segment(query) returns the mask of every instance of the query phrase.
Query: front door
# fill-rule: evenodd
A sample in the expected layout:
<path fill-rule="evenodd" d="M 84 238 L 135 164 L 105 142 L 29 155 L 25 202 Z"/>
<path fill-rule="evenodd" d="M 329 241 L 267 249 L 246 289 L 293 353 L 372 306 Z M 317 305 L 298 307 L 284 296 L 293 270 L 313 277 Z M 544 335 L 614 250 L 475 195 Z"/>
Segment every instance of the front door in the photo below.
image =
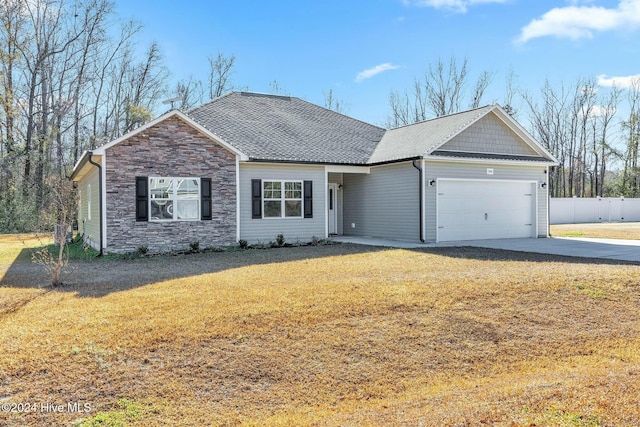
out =
<path fill-rule="evenodd" d="M 328 231 L 330 235 L 334 235 L 338 233 L 337 218 L 337 196 L 338 184 L 334 183 L 328 183 L 328 200 L 327 204 L 328 208 Z"/>

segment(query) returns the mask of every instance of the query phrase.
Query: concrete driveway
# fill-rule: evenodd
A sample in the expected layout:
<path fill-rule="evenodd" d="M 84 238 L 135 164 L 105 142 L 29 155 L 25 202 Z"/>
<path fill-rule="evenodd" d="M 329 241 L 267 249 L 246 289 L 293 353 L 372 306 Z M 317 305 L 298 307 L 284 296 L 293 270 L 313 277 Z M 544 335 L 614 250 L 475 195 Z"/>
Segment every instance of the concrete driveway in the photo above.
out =
<path fill-rule="evenodd" d="M 444 247 L 459 246 L 467 246 L 527 252 L 541 253 L 566 256 L 618 260 L 640 262 L 640 240 L 597 239 L 593 238 L 563 238 L 559 237 L 531 239 L 533 238 L 483 240 L 451 242 L 428 244 L 363 237 L 339 236 L 333 240 L 344 242 L 387 247 L 404 248 Z"/>

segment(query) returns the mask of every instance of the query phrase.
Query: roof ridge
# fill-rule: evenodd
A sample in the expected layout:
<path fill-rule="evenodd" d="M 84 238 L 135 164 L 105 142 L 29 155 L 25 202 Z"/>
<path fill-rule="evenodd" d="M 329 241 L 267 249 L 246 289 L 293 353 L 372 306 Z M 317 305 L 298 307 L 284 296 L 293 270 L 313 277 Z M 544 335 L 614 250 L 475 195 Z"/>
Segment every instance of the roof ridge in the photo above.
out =
<path fill-rule="evenodd" d="M 281 99 L 290 100 L 296 97 L 292 97 L 288 95 L 282 95 L 259 92 L 245 91 L 241 91 L 238 93 L 242 96 L 264 97 L 272 98 L 277 99 Z"/>

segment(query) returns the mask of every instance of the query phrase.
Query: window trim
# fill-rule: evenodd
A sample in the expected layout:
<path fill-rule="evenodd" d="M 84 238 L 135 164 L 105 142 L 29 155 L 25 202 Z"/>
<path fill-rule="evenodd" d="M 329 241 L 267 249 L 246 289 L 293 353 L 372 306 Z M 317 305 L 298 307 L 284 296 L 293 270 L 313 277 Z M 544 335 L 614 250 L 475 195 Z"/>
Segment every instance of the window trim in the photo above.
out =
<path fill-rule="evenodd" d="M 304 189 L 304 180 L 294 179 L 261 179 L 261 209 L 262 219 L 271 220 L 279 220 L 286 219 L 284 220 L 297 219 L 304 219 L 304 202 L 305 198 Z M 265 198 L 265 182 L 277 182 L 281 184 L 281 198 Z M 281 203 L 280 208 L 280 216 L 265 216 L 265 201 L 277 201 L 278 199 Z M 300 190 L 301 198 L 286 198 L 286 189 L 285 191 L 286 183 L 300 183 Z M 286 216 L 286 201 L 300 201 L 300 216 Z"/>
<path fill-rule="evenodd" d="M 148 222 L 164 223 L 173 222 L 187 222 L 202 221 L 202 183 L 200 177 L 168 176 L 150 176 L 147 178 L 148 192 L 148 200 L 147 204 L 148 208 Z M 151 194 L 151 180 L 159 180 L 161 179 L 168 179 L 173 182 L 171 194 L 171 197 L 167 198 L 160 198 L 163 200 L 170 200 L 173 204 L 174 208 L 172 213 L 173 217 L 172 219 L 160 219 L 152 217 L 151 212 L 152 212 L 151 205 L 154 200 L 158 200 L 157 198 L 153 198 Z M 179 180 L 196 180 L 198 184 L 198 196 L 194 199 L 178 199 L 177 184 Z M 187 200 L 195 200 L 197 203 L 197 218 L 177 218 L 178 212 L 177 206 L 179 201 L 184 201 Z"/>

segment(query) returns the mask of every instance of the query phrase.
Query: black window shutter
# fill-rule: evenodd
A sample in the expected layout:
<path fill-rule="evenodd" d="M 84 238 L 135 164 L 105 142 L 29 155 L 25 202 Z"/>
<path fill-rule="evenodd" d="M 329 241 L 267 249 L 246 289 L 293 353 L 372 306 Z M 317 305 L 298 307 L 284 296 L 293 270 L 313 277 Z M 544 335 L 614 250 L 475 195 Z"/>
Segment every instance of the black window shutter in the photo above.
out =
<path fill-rule="evenodd" d="M 262 219 L 262 187 L 261 189 L 262 184 L 260 179 L 251 179 L 252 191 L 252 219 Z"/>
<path fill-rule="evenodd" d="M 140 222 L 143 221 L 148 221 L 148 177 L 136 177 L 136 221 Z"/>
<path fill-rule="evenodd" d="M 201 220 L 212 220 L 212 197 L 211 178 L 201 178 Z"/>
<path fill-rule="evenodd" d="M 304 181 L 304 218 L 313 218 L 313 207 L 312 200 L 313 202 L 312 187 L 312 181 Z"/>

